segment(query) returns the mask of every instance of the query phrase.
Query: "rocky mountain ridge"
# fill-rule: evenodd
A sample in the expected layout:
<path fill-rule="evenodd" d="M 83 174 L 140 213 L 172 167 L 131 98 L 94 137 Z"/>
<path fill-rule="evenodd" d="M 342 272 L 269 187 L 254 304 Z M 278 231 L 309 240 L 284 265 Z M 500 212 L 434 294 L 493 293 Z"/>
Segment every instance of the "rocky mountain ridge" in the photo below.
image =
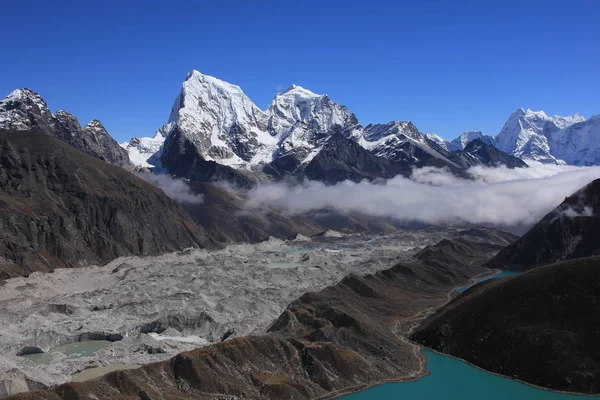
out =
<path fill-rule="evenodd" d="M 41 96 L 29 89 L 17 89 L 0 101 L 0 131 L 35 131 L 44 133 L 59 139 L 87 154 L 112 164 L 131 170 L 135 167 L 130 160 L 128 154 L 109 134 L 99 120 L 93 120 L 82 127 L 76 117 L 63 110 L 58 110 L 53 115 L 48 106 Z"/>
<path fill-rule="evenodd" d="M 238 184 L 246 185 L 253 181 L 264 179 L 281 179 L 289 176 L 302 177 L 315 157 L 326 149 L 331 138 L 340 135 L 354 142 L 377 159 L 377 163 L 388 165 L 381 173 L 374 174 L 374 178 L 386 178 L 403 171 L 406 176 L 412 168 L 422 166 L 436 166 L 458 170 L 482 162 L 471 158 L 467 160 L 460 154 L 452 153 L 424 135 L 410 121 L 393 121 L 386 124 L 371 124 L 363 127 L 347 108 L 331 100 L 329 96 L 316 94 L 298 85 L 293 85 L 275 96 L 267 110 L 262 111 L 244 94 L 241 88 L 194 70 L 188 74 L 176 99 L 168 122 L 158 130 L 153 138 L 137 138 L 123 145 L 139 166 L 157 166 L 172 174 L 194 180 L 216 180 L 225 178 Z M 360 166 L 352 166 L 334 156 L 331 165 L 340 170 L 357 169 L 355 176 L 373 176 L 373 170 L 361 170 Z M 345 174 L 332 173 L 325 176 L 310 177 L 332 183 L 338 182 L 331 175 L 341 176 Z M 341 155 L 348 152 L 350 144 L 345 142 Z M 164 141 L 159 151 L 153 152 Z"/>

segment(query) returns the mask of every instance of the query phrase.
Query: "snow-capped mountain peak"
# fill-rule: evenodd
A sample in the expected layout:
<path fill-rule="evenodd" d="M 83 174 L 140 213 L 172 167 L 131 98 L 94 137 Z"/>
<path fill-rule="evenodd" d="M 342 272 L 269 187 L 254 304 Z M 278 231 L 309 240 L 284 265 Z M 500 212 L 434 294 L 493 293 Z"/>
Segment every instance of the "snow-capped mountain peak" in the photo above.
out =
<path fill-rule="evenodd" d="M 277 95 L 284 96 L 292 96 L 304 98 L 313 98 L 320 97 L 328 95 L 320 95 L 313 92 L 303 87 L 296 84 L 292 84 L 286 89 L 282 92 Z"/>
<path fill-rule="evenodd" d="M 485 142 L 489 142 L 484 134 L 480 131 L 470 131 L 463 133 L 458 137 L 450 142 L 448 146 L 448 150 L 455 151 L 464 150 L 468 143 L 476 139 L 481 139 L 485 141 Z"/>
<path fill-rule="evenodd" d="M 448 144 L 449 144 L 445 139 L 434 133 L 430 132 L 425 134 L 426 138 L 432 141 L 446 150 L 448 150 Z"/>
<path fill-rule="evenodd" d="M 52 114 L 46 103 L 39 94 L 26 87 L 21 89 L 16 89 L 0 101 L 0 129 L 7 129 L 24 130 L 33 128 L 37 124 L 43 121 L 46 125 L 48 118 L 51 118 Z"/>
<path fill-rule="evenodd" d="M 166 138 L 176 129 L 195 146 L 199 154 L 206 159 L 229 165 L 243 164 L 257 158 L 261 160 L 269 157 L 275 146 L 275 142 L 267 132 L 267 115 L 254 104 L 244 93 L 240 87 L 211 76 L 192 70 L 187 76 L 173 107 L 169 121 L 155 135 L 155 139 Z"/>
<path fill-rule="evenodd" d="M 268 126 L 271 135 L 284 137 L 289 136 L 291 130 L 298 124 L 305 124 L 307 129 L 316 133 L 324 133 L 328 131 L 335 125 L 339 125 L 343 127 L 347 127 L 358 124 L 356 117 L 345 107 L 334 102 L 326 95 L 317 94 L 296 84 L 293 84 L 283 92 L 276 94 L 272 102 L 267 111 L 269 117 Z"/>
<path fill-rule="evenodd" d="M 550 117 L 543 111 L 533 111 L 529 109 L 525 110 L 521 108 L 512 113 L 500 132 L 494 139 L 494 145 L 500 149 L 510 154 L 520 157 L 529 158 L 537 161 L 554 163 L 559 162 L 560 158 L 555 151 L 552 151 L 550 143 L 556 134 L 574 124 L 583 122 L 585 119 L 579 114 L 567 117 L 557 116 Z"/>

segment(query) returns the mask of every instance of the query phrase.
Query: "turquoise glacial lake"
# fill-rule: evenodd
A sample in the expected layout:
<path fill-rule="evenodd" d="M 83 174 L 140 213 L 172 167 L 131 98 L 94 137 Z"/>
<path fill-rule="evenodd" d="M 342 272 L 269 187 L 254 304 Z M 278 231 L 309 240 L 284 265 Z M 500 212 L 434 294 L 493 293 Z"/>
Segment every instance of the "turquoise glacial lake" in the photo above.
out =
<path fill-rule="evenodd" d="M 350 395 L 342 397 L 343 400 L 435 400 L 439 399 L 448 400 L 576 400 L 600 399 L 598 396 L 585 396 L 570 394 L 566 394 L 539 389 L 522 383 L 515 380 L 491 374 L 454 358 L 438 354 L 424 348 L 422 352 L 427 358 L 427 365 L 428 375 L 416 381 L 384 384 Z M 498 274 L 477 279 L 477 283 L 490 279 L 516 275 L 514 272 L 504 271 Z M 461 293 L 468 289 L 471 285 L 456 289 Z"/>
<path fill-rule="evenodd" d="M 600 397 L 565 394 L 538 389 L 520 382 L 488 373 L 463 362 L 447 356 L 443 356 L 428 350 L 423 350 L 423 354 L 428 358 L 427 369 L 431 374 L 413 382 L 384 384 L 365 391 L 342 397 L 346 400 L 381 400 L 385 399 L 396 400 L 435 400 L 439 399 L 450 400 L 573 400 L 600 399 Z"/>
<path fill-rule="evenodd" d="M 100 350 L 107 347 L 113 343 L 105 340 L 89 340 L 91 341 L 75 342 L 58 346 L 51 349 L 47 352 L 43 353 L 25 355 L 21 356 L 25 363 L 44 365 L 52 363 L 55 356 L 61 354 L 69 359 L 87 357 L 91 356 Z"/>

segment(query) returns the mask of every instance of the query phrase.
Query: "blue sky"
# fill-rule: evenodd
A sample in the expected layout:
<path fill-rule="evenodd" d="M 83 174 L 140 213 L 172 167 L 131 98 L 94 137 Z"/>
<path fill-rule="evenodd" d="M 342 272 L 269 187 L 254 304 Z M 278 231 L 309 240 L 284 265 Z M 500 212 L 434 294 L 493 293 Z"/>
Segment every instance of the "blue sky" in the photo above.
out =
<path fill-rule="evenodd" d="M 498 132 L 510 113 L 518 107 L 544 110 L 549 114 L 567 115 L 579 112 L 587 117 L 600 112 L 600 0 L 443 1 L 439 0 L 399 1 L 308 0 L 302 1 L 112 1 L 5 1 L 0 7 L 0 26 L 4 36 L 0 48 L 0 92 L 2 96 L 19 87 L 29 87 L 43 95 L 53 111 L 63 108 L 73 113 L 84 123 L 97 117 L 118 141 L 151 134 L 167 120 L 172 104 L 188 71 L 194 69 L 239 85 L 257 105 L 265 110 L 277 90 L 296 83 L 348 106 L 363 124 L 411 119 L 422 132 L 436 132 L 447 139 L 469 130 L 481 130 L 492 135 Z"/>

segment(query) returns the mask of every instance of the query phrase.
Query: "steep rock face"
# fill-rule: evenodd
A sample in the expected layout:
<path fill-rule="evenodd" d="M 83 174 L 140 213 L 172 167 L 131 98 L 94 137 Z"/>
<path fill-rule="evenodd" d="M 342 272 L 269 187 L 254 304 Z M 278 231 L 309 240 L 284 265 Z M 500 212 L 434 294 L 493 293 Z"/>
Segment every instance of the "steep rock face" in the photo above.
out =
<path fill-rule="evenodd" d="M 529 110 L 517 109 L 510 117 L 496 137 L 494 141 L 497 147 L 501 150 L 519 157 L 524 157 L 533 159 L 537 161 L 554 163 L 558 160 L 551 154 L 548 142 L 548 136 L 557 132 L 560 128 L 558 125 L 564 126 L 575 119 L 566 119 L 562 117 L 549 117 L 542 111 L 537 112 Z"/>
<path fill-rule="evenodd" d="M 393 176 L 390 164 L 374 155 L 362 147 L 356 142 L 348 138 L 339 130 L 331 136 L 320 151 L 306 166 L 303 172 L 305 177 L 310 180 L 316 180 L 324 182 L 328 184 L 334 184 L 346 180 L 357 182 L 361 181 L 362 179 L 373 180 L 377 178 L 384 178 Z"/>
<path fill-rule="evenodd" d="M 334 130 L 343 131 L 345 135 L 354 136 L 360 135 L 358 121 L 354 115 L 347 108 L 332 101 L 329 96 L 316 94 L 300 86 L 294 84 L 284 91 L 276 95 L 267 111 L 269 118 L 269 131 L 277 140 L 278 145 L 272 160 L 268 166 L 266 172 L 277 177 L 281 177 L 297 172 L 298 168 L 308 163 L 320 150 Z"/>
<path fill-rule="evenodd" d="M 506 269 L 516 271 L 523 271 L 554 262 L 600 254 L 600 244 L 598 240 L 600 233 L 600 179 L 592 182 L 571 196 L 567 197 L 561 205 L 547 215 L 530 230 L 517 241 L 504 249 L 488 263 L 488 267 Z"/>
<path fill-rule="evenodd" d="M 0 102 L 0 130 L 33 130 L 53 136 L 63 141 L 87 154 L 123 168 L 132 169 L 133 167 L 128 155 L 108 133 L 101 123 L 97 120 L 92 121 L 82 128 L 76 117 L 63 110 L 59 110 L 55 114 L 51 113 L 47 105 L 40 95 L 28 89 L 17 89 Z"/>
<path fill-rule="evenodd" d="M 567 261 L 542 267 L 514 277 L 490 280 L 479 284 L 469 289 L 426 320 L 411 338 L 415 341 L 430 348 L 465 360 L 489 371 L 522 380 L 549 389 L 596 394 L 600 393 L 600 345 L 597 339 L 600 331 L 600 314 L 598 310 L 598 294 L 600 290 L 600 259 L 595 257 Z"/>
<path fill-rule="evenodd" d="M 223 165 L 241 165 L 249 162 L 256 163 L 269 159 L 276 146 L 276 141 L 267 133 L 268 115 L 258 108 L 243 92 L 239 86 L 233 85 L 194 70 L 188 74 L 173 107 L 168 123 L 159 130 L 160 134 L 166 138 L 165 146 L 172 146 L 173 132 L 177 132 L 178 145 L 192 146 L 197 154 L 204 160 L 217 162 Z M 174 168 L 174 159 L 161 157 L 162 165 L 168 170 Z"/>
<path fill-rule="evenodd" d="M 455 153 L 463 160 L 463 165 L 468 166 L 482 165 L 490 167 L 497 167 L 504 166 L 511 169 L 518 168 L 527 168 L 528 166 L 524 161 L 517 157 L 508 154 L 487 143 L 481 139 L 474 139 L 465 146 L 464 150 Z"/>
<path fill-rule="evenodd" d="M 267 111 L 269 118 L 268 122 L 271 135 L 276 136 L 284 135 L 295 125 L 299 123 L 305 124 L 308 130 L 316 134 L 322 133 L 327 133 L 333 126 L 338 125 L 343 127 L 347 127 L 358 124 L 356 117 L 345 107 L 334 102 L 326 95 L 318 95 L 300 86 L 293 84 L 286 90 L 276 95 Z"/>
<path fill-rule="evenodd" d="M 444 139 L 438 135 L 430 132 L 425 134 L 425 137 L 430 140 L 434 142 L 445 150 L 450 152 L 450 147 L 448 142 Z"/>
<path fill-rule="evenodd" d="M 460 163 L 453 154 L 447 151 L 435 142 L 419 132 L 415 125 L 408 121 L 393 121 L 386 124 L 369 125 L 365 127 L 363 135 L 359 142 L 362 146 L 378 158 L 386 161 L 395 166 L 404 176 L 409 176 L 412 168 L 418 168 L 426 166 L 445 167 L 455 171 L 461 168 Z M 390 177 L 399 172 L 390 171 Z"/>
<path fill-rule="evenodd" d="M 232 183 L 240 187 L 249 187 L 253 185 L 257 182 L 258 178 L 244 170 L 234 168 L 228 165 L 224 165 L 213 160 L 207 160 L 200 152 L 197 146 L 187 138 L 186 134 L 177 128 L 170 132 L 168 137 L 160 150 L 160 162 L 167 172 L 174 176 L 181 177 L 194 181 L 209 182 L 213 182 L 224 181 Z"/>
<path fill-rule="evenodd" d="M 555 134 L 549 137 L 549 143 L 552 154 L 557 158 L 564 161 L 568 164 L 585 166 L 594 165 L 600 165 L 600 115 L 596 115 L 586 120 L 582 120 L 584 117 L 577 118 L 577 122 L 572 124 L 567 125 Z"/>
<path fill-rule="evenodd" d="M 133 138 L 128 142 L 121 143 L 120 146 L 126 150 L 132 163 L 137 167 L 144 168 L 153 169 L 161 166 L 160 159 L 165 138 L 159 130 L 154 137 L 143 137 Z"/>
<path fill-rule="evenodd" d="M 27 274 L 37 270 L 47 271 L 60 267 L 68 267 L 105 262 L 124 255 L 146 255 L 157 254 L 193 246 L 213 246 L 212 241 L 184 210 L 157 188 L 122 169 L 86 155 L 49 135 L 27 131 L 0 132 L 0 248 L 0 278 Z"/>

